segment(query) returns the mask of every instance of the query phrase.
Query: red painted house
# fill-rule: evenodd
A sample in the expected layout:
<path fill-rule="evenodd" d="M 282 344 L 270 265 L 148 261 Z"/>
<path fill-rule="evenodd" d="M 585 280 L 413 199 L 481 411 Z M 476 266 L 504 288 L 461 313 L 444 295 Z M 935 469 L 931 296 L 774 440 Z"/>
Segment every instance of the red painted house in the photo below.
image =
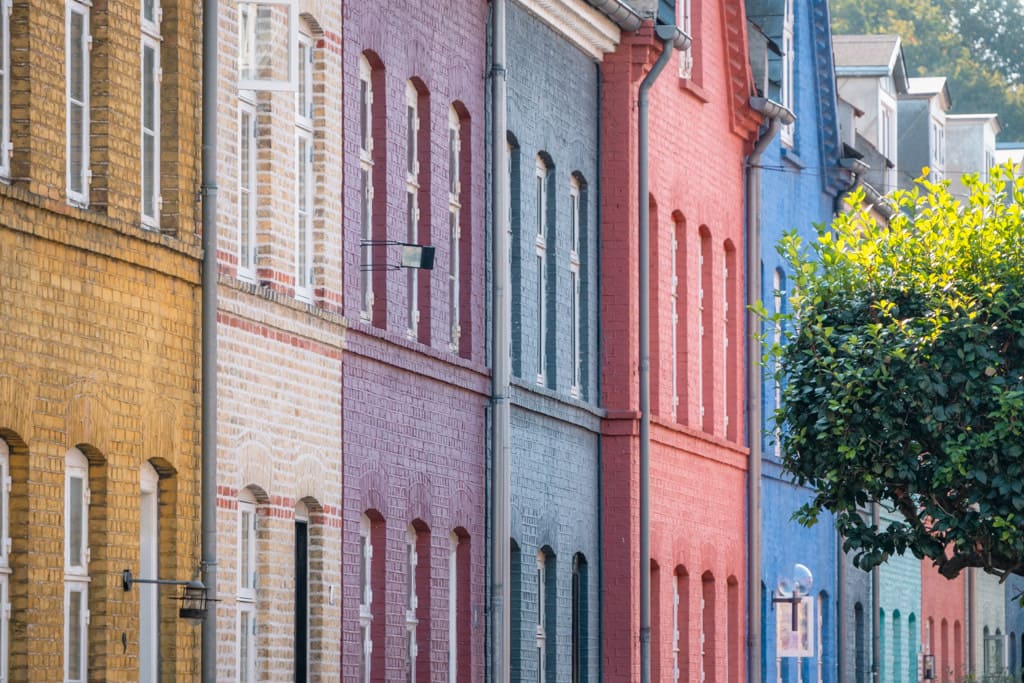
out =
<path fill-rule="evenodd" d="M 677 22 L 695 38 L 689 51 L 675 53 L 650 92 L 651 326 L 650 531 L 651 563 L 651 679 L 658 681 L 745 681 L 746 563 L 746 480 L 748 452 L 744 426 L 744 164 L 762 119 L 747 105 L 752 91 L 742 2 L 690 0 L 690 16 Z M 608 408 L 602 436 L 605 587 L 604 620 L 604 676 L 609 681 L 639 681 L 639 530 L 638 247 L 637 94 L 640 83 L 662 50 L 649 21 L 637 33 L 623 33 L 621 45 L 603 64 L 602 245 L 603 404 Z"/>
<path fill-rule="evenodd" d="M 922 616 L 921 635 L 921 651 L 934 657 L 934 680 L 944 683 L 960 679 L 966 670 L 964 619 L 966 613 L 965 594 L 965 583 L 966 571 L 954 580 L 950 580 L 940 575 L 928 560 L 921 562 L 921 612 Z"/>

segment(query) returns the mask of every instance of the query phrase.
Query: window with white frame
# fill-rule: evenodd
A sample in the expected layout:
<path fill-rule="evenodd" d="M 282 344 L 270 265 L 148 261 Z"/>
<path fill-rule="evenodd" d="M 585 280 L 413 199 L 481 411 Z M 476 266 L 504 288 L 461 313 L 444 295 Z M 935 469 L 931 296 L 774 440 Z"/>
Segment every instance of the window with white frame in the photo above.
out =
<path fill-rule="evenodd" d="M 547 609 L 546 601 L 548 596 L 546 594 L 546 557 L 544 551 L 538 551 L 536 556 L 537 578 L 536 586 L 537 594 L 537 609 L 536 636 L 535 640 L 537 657 L 537 683 L 544 683 L 545 679 L 546 658 L 546 641 L 547 635 L 546 631 L 545 616 Z"/>
<path fill-rule="evenodd" d="M 298 16 L 296 0 L 237 0 L 239 15 L 238 75 L 240 88 L 261 91 L 290 91 L 295 88 L 298 78 Z"/>
<path fill-rule="evenodd" d="M 692 36 L 692 15 L 691 0 L 676 0 L 677 21 L 677 25 L 687 36 Z M 693 74 L 693 48 L 692 43 L 684 50 L 680 51 L 679 58 L 679 77 L 685 79 L 690 79 Z"/>
<path fill-rule="evenodd" d="M 0 681 L 7 681 L 8 677 L 10 602 L 9 594 L 10 584 L 10 550 L 9 521 L 11 480 L 10 475 L 10 454 L 7 442 L 0 438 Z"/>
<path fill-rule="evenodd" d="M 710 360 L 711 351 L 708 347 L 710 341 L 711 307 L 706 304 L 706 290 L 710 288 L 712 281 L 710 275 L 710 239 L 707 235 L 701 234 L 699 240 L 699 248 L 698 265 L 700 276 L 700 285 L 697 292 L 698 324 L 698 335 L 697 356 L 695 365 L 698 379 L 699 417 L 705 431 L 710 431 L 706 421 L 708 414 L 707 408 L 709 403 L 706 393 L 710 388 L 709 383 L 705 381 L 705 362 Z"/>
<path fill-rule="evenodd" d="M 418 651 L 417 638 L 417 630 L 418 622 L 416 614 L 418 605 L 417 586 L 417 570 L 418 560 L 417 545 L 418 537 L 415 528 L 411 525 L 407 528 L 406 541 L 406 563 L 407 589 L 405 619 L 406 641 L 406 682 L 415 683 L 416 677 L 416 664 Z"/>
<path fill-rule="evenodd" d="M 12 12 L 12 0 L 0 0 L 0 178 L 6 178 L 10 176 L 10 160 L 13 150 L 11 139 L 10 120 L 10 19 Z"/>
<path fill-rule="evenodd" d="M 65 548 L 65 588 L 64 611 L 65 633 L 64 643 L 65 683 L 71 683 L 87 681 L 89 604 L 88 599 L 90 578 L 88 568 L 90 557 L 88 534 L 90 492 L 88 460 L 79 449 L 71 449 L 65 457 L 65 498 L 64 502 L 65 524 L 64 542 Z"/>
<path fill-rule="evenodd" d="M 729 359 L 730 348 L 729 329 L 730 322 L 729 291 L 729 251 L 724 251 L 722 261 L 722 316 L 721 339 L 723 365 L 727 370 L 730 366 Z M 723 427 L 724 433 L 728 434 L 730 417 L 729 408 L 729 391 L 723 391 Z M 726 386 L 729 387 L 730 379 L 727 377 Z"/>
<path fill-rule="evenodd" d="M 547 193 L 548 169 L 543 159 L 538 156 L 536 160 L 536 225 L 535 248 L 537 273 L 536 306 L 537 350 L 536 356 L 537 370 L 537 384 L 546 383 L 546 343 L 548 331 L 547 300 L 547 260 L 548 220 Z"/>
<path fill-rule="evenodd" d="M 461 186 L 460 167 L 462 162 L 461 149 L 461 124 L 459 115 L 454 107 L 450 107 L 448 132 L 449 138 L 449 240 L 450 247 L 449 264 L 449 351 L 458 352 L 461 333 L 460 304 L 461 264 L 460 260 L 461 240 Z"/>
<path fill-rule="evenodd" d="M 245 490 L 240 495 L 238 506 L 238 581 L 237 596 L 238 622 L 238 673 L 240 682 L 251 683 L 256 680 L 256 650 L 257 616 L 256 612 L 258 555 L 258 546 L 257 533 L 258 527 L 256 501 L 251 491 Z"/>
<path fill-rule="evenodd" d="M 90 5 L 80 0 L 68 0 L 66 7 L 65 43 L 66 71 L 66 180 L 68 201 L 79 206 L 87 206 L 91 173 L 89 169 L 90 133 L 90 54 L 92 42 L 90 26 Z"/>
<path fill-rule="evenodd" d="M 313 48 L 309 34 L 301 33 L 298 40 L 298 78 L 296 94 L 295 128 L 296 142 L 296 298 L 305 301 L 312 301 L 314 280 L 314 256 L 312 208 L 313 200 L 313 165 L 314 143 L 313 120 Z"/>
<path fill-rule="evenodd" d="M 680 403 L 679 393 L 679 358 L 680 330 L 679 326 L 680 320 L 679 312 L 680 300 L 679 296 L 680 290 L 679 286 L 680 282 L 678 269 L 679 257 L 679 244 L 676 234 L 673 233 L 671 243 L 671 270 L 670 293 L 671 317 L 671 406 L 674 416 Z"/>
<path fill-rule="evenodd" d="M 420 153 L 418 142 L 420 121 L 418 104 L 419 94 L 413 83 L 409 80 L 406 84 L 406 112 L 407 154 L 406 177 L 406 241 L 412 245 L 418 242 L 419 207 L 418 202 L 419 189 Z M 418 269 L 408 268 L 406 273 L 407 287 L 407 337 L 416 338 L 419 319 L 418 294 Z"/>
<path fill-rule="evenodd" d="M 570 393 L 577 398 L 582 395 L 582 357 L 581 280 L 582 275 L 580 257 L 581 235 L 581 189 L 579 180 L 575 175 L 570 177 L 569 189 L 570 227 L 570 238 L 569 269 L 571 296 L 570 300 L 571 308 L 570 323 L 571 327 L 570 344 L 573 362 L 573 372 Z"/>
<path fill-rule="evenodd" d="M 785 0 L 784 5 L 782 36 L 782 63 L 781 86 L 780 92 L 781 102 L 788 110 L 793 111 L 794 89 L 794 64 L 795 60 L 794 49 L 794 5 L 793 0 Z M 791 123 L 783 125 L 780 131 L 780 137 L 783 144 L 789 146 L 794 145 L 794 138 L 793 133 L 794 125 Z"/>
<path fill-rule="evenodd" d="M 371 66 L 365 56 L 360 56 L 359 63 L 359 120 L 360 142 L 359 158 L 360 172 L 360 231 L 361 251 L 360 296 L 360 316 L 363 321 L 370 321 L 374 303 L 373 282 L 371 267 L 373 250 L 371 245 L 372 235 L 373 181 L 373 130 L 372 109 L 373 95 Z"/>
<path fill-rule="evenodd" d="M 360 604 L 359 608 L 361 649 L 359 682 L 364 683 L 369 683 L 371 679 L 371 658 L 373 649 L 372 622 L 373 618 L 372 609 L 373 594 L 371 578 L 373 550 L 370 519 L 363 513 L 360 520 L 360 533 L 359 537 L 360 551 L 360 562 L 359 585 Z"/>
<path fill-rule="evenodd" d="M 140 466 L 140 542 L 138 575 L 145 578 L 158 578 L 159 571 L 159 477 L 154 467 L 148 461 Z M 159 626 L 160 612 L 157 585 L 139 583 L 138 587 L 139 603 L 139 681 L 159 681 Z"/>
<path fill-rule="evenodd" d="M 773 273 L 773 296 L 775 316 L 773 322 L 773 343 L 780 346 L 783 341 L 783 324 L 780 316 L 784 314 L 785 298 L 785 275 L 781 268 L 776 268 Z M 782 393 L 782 381 L 781 381 L 779 360 L 777 355 L 773 355 L 773 366 L 774 404 L 773 408 L 777 410 L 781 407 Z M 776 429 L 774 444 L 774 454 L 776 458 L 781 458 L 781 433 Z"/>
<path fill-rule="evenodd" d="M 673 676 L 672 681 L 680 681 L 680 623 L 679 618 L 680 602 L 679 579 L 678 574 L 673 577 L 672 586 L 672 645 L 673 667 Z"/>
<path fill-rule="evenodd" d="M 458 597 L 459 589 L 458 556 L 459 536 L 452 531 L 449 535 L 448 607 L 448 683 L 456 683 L 458 679 L 458 620 L 459 610 Z"/>
<path fill-rule="evenodd" d="M 256 225 L 257 151 L 257 121 L 254 103 L 249 98 L 239 98 L 239 161 L 238 188 L 239 234 L 239 262 L 238 275 L 240 279 L 254 282 L 256 278 L 257 252 Z"/>
<path fill-rule="evenodd" d="M 162 74 L 160 58 L 161 31 L 160 26 L 162 11 L 157 0 L 144 0 L 142 4 L 141 31 L 142 96 L 141 119 L 141 147 L 140 151 L 141 173 L 141 222 L 145 228 L 159 229 L 160 193 L 160 93 Z"/>

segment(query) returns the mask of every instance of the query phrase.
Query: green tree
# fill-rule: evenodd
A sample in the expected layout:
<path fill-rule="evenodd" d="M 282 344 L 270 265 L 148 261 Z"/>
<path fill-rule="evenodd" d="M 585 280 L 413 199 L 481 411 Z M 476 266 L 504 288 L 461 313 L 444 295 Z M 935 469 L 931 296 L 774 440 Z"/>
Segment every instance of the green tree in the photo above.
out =
<path fill-rule="evenodd" d="M 900 35 L 910 75 L 948 77 L 955 113 L 998 112 L 1003 129 L 1001 138 L 1007 140 L 1024 139 L 1024 40 L 1024 4 L 1017 0 L 835 0 L 831 3 L 833 32 L 837 34 L 885 33 Z"/>
<path fill-rule="evenodd" d="M 922 179 L 915 190 L 893 193 L 898 210 L 887 227 L 876 223 L 867 211 L 853 210 L 818 228 L 818 240 L 806 245 L 794 232 L 779 243 L 792 271 L 791 313 L 783 322 L 786 343 L 773 346 L 782 387 L 782 405 L 775 417 L 782 434 L 782 462 L 796 482 L 815 489 L 814 499 L 796 515 L 804 524 L 813 524 L 822 509 L 833 513 L 856 564 L 866 570 L 906 551 L 932 560 L 944 576 L 955 577 L 965 566 L 981 567 L 994 574 L 1024 573 L 1024 203 L 1024 179 L 1013 179 L 1007 168 L 997 168 L 988 184 L 968 175 L 969 199 L 963 206 L 949 194 L 946 183 L 934 184 Z M 861 514 L 871 503 L 881 504 L 897 521 L 877 529 Z"/>

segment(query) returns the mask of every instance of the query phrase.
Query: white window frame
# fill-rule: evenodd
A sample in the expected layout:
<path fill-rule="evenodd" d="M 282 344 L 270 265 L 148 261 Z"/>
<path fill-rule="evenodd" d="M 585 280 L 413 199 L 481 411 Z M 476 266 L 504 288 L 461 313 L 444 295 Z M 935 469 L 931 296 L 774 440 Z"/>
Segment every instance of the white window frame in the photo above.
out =
<path fill-rule="evenodd" d="M 677 18 L 677 26 L 688 36 L 692 36 L 692 11 L 691 0 L 677 0 L 676 4 Z M 679 77 L 683 79 L 691 79 L 693 75 L 693 45 L 691 41 L 685 50 L 681 50 L 679 54 Z"/>
<path fill-rule="evenodd" d="M 679 312 L 679 304 L 680 300 L 679 291 L 678 261 L 679 257 L 679 243 L 675 229 L 672 234 L 671 247 L 671 270 L 670 297 L 672 330 L 671 335 L 671 405 L 673 416 L 677 415 L 680 402 L 679 393 L 679 323 L 680 319 Z"/>
<path fill-rule="evenodd" d="M 13 153 L 13 146 L 11 138 L 10 89 L 10 20 L 12 12 L 12 0 L 0 0 L 0 178 L 8 179 L 11 173 L 10 160 Z"/>
<path fill-rule="evenodd" d="M 139 576 L 146 578 L 159 578 L 159 475 L 150 463 L 145 462 L 140 465 L 140 506 L 139 531 L 140 535 Z M 157 585 L 139 583 L 138 587 L 139 595 L 139 681 L 159 681 L 159 655 L 160 611 Z"/>
<path fill-rule="evenodd" d="M 238 273 L 239 279 L 254 283 L 257 278 L 257 189 L 258 179 L 257 166 L 258 126 L 255 104 L 247 97 L 240 97 L 238 113 L 239 137 L 238 184 L 239 217 L 238 221 L 239 233 L 239 250 Z"/>
<path fill-rule="evenodd" d="M 537 365 L 536 382 L 541 385 L 546 384 L 547 346 L 548 323 L 547 314 L 547 271 L 548 206 L 547 189 L 549 168 L 539 155 L 536 159 L 535 177 L 536 181 L 536 202 L 537 206 L 535 248 L 537 271 L 537 335 L 538 345 L 536 357 Z"/>
<path fill-rule="evenodd" d="M 9 534 L 10 494 L 12 481 L 10 474 L 10 456 L 8 444 L 0 438 L 0 681 L 8 682 L 8 667 L 10 636 L 9 632 L 10 610 L 9 593 L 11 569 L 10 564 L 11 539 Z"/>
<path fill-rule="evenodd" d="M 256 680 L 257 595 L 258 575 L 258 521 L 256 500 L 250 490 L 243 490 L 240 494 L 238 504 L 238 515 L 237 544 L 239 565 L 237 572 L 237 593 L 236 598 L 238 613 L 238 673 L 240 682 L 251 683 Z"/>
<path fill-rule="evenodd" d="M 411 81 L 407 81 L 405 91 L 406 113 L 406 153 L 406 242 L 413 244 L 418 243 L 418 230 L 420 214 L 419 203 L 419 185 L 420 162 L 419 136 L 420 124 L 418 105 L 419 93 Z M 406 334 L 409 339 L 417 338 L 420 314 L 418 303 L 418 268 L 406 268 L 407 306 Z"/>
<path fill-rule="evenodd" d="M 772 324 L 773 328 L 773 343 L 780 346 L 783 342 L 783 328 L 782 321 L 778 316 L 783 315 L 785 303 L 785 293 L 783 289 L 785 287 L 784 274 L 780 267 L 773 270 L 773 297 L 775 318 Z M 782 393 L 782 383 L 779 375 L 780 363 L 778 355 L 773 353 L 773 394 L 774 402 L 773 409 L 777 410 L 781 407 Z M 775 457 L 781 459 L 782 451 L 782 435 L 780 430 L 776 428 L 773 448 Z"/>
<path fill-rule="evenodd" d="M 793 111 L 794 92 L 794 65 L 795 61 L 794 48 L 794 0 L 784 0 L 784 9 L 782 33 L 782 65 L 780 96 L 781 102 L 789 111 Z M 780 132 L 780 138 L 783 145 L 791 148 L 794 144 L 794 123 L 782 125 Z"/>
<path fill-rule="evenodd" d="M 360 593 L 359 613 L 361 637 L 361 657 L 360 662 L 361 672 L 360 683 L 371 683 L 371 668 L 373 646 L 372 623 L 373 619 L 372 608 L 373 597 L 372 582 L 372 566 L 373 548 L 371 532 L 371 522 L 366 515 L 362 513 L 360 521 L 360 577 L 359 581 Z"/>
<path fill-rule="evenodd" d="M 360 278 L 360 319 L 365 322 L 370 322 L 374 303 L 372 264 L 373 250 L 371 244 L 373 237 L 373 197 L 374 193 L 373 174 L 373 145 L 373 100 L 372 69 L 366 57 L 361 54 L 359 62 L 360 91 L 359 95 L 360 139 L 359 162 L 360 166 L 361 223 L 360 242 L 361 257 Z"/>
<path fill-rule="evenodd" d="M 161 86 L 162 82 L 160 25 L 162 18 L 162 11 L 157 0 L 149 0 L 149 9 L 144 2 L 141 11 L 141 51 L 140 55 L 141 73 L 140 137 L 140 210 L 142 226 L 151 229 L 159 229 L 160 211 L 162 202 L 160 188 L 160 151 L 162 132 L 160 119 L 161 109 Z M 152 62 L 147 70 L 146 51 L 152 51 Z M 151 87 L 151 100 L 147 102 L 147 82 Z M 147 108 L 151 111 L 151 122 L 147 125 Z M 151 143 L 147 154 L 147 138 Z M 153 13 L 147 18 L 147 8 Z"/>
<path fill-rule="evenodd" d="M 458 675 L 458 602 L 459 575 L 458 568 L 458 548 L 460 540 L 455 531 L 449 533 L 449 553 L 448 594 L 449 598 L 448 609 L 448 683 L 457 683 Z"/>
<path fill-rule="evenodd" d="M 674 574 L 672 582 L 672 630 L 673 676 L 672 680 L 675 682 L 680 680 L 680 631 L 679 614 L 680 598 L 679 587 L 680 579 L 678 574 Z"/>
<path fill-rule="evenodd" d="M 406 535 L 406 571 L 407 589 L 405 619 L 406 643 L 406 683 L 415 683 L 418 651 L 417 633 L 418 621 L 416 613 L 418 608 L 417 581 L 418 575 L 418 556 L 417 549 L 418 535 L 414 526 L 408 525 Z"/>
<path fill-rule="evenodd" d="M 727 373 L 729 368 L 730 340 L 729 327 L 730 319 L 729 296 L 729 250 L 723 250 L 722 257 L 722 338 L 721 342 L 723 355 L 722 360 L 722 366 Z M 723 435 L 727 435 L 730 421 L 729 402 L 729 396 L 728 391 L 722 391 Z M 729 387 L 731 381 L 727 378 L 724 386 Z"/>
<path fill-rule="evenodd" d="M 546 555 L 542 550 L 537 552 L 536 558 L 537 568 L 537 615 L 536 632 L 537 670 L 538 674 L 537 679 L 538 683 L 544 683 L 546 676 L 546 640 L 547 636 L 545 625 L 546 601 Z"/>
<path fill-rule="evenodd" d="M 699 419 L 702 426 L 705 413 L 704 359 L 704 341 L 705 337 L 704 312 L 705 303 L 704 276 L 704 253 L 705 241 L 710 239 L 698 234 L 698 276 L 697 301 L 697 315 L 698 335 L 697 346 L 695 350 L 696 361 L 694 365 L 696 369 L 697 379 L 697 391 L 699 411 Z"/>
<path fill-rule="evenodd" d="M 450 246 L 449 265 L 449 350 L 454 353 L 458 353 L 461 334 L 461 311 L 460 307 L 461 287 L 461 167 L 462 160 L 461 139 L 461 120 L 454 107 L 449 107 L 448 131 L 449 135 L 449 240 Z"/>
<path fill-rule="evenodd" d="M 91 102 L 90 55 L 92 43 L 90 10 L 91 4 L 83 0 L 67 0 L 65 18 L 65 58 L 66 138 L 65 142 L 66 160 L 66 185 L 68 202 L 76 206 L 87 207 L 89 203 L 89 190 L 91 178 L 90 161 L 90 114 Z M 72 111 L 76 108 L 81 108 L 81 139 L 77 151 L 81 159 L 81 167 L 75 170 L 72 165 L 72 153 L 75 149 L 71 132 Z M 82 88 L 81 98 L 73 98 L 71 84 L 72 56 L 75 50 L 80 51 Z M 73 14 L 82 17 L 83 31 L 80 44 L 74 45 L 72 41 L 71 28 Z"/>
<path fill-rule="evenodd" d="M 296 0 L 237 0 L 238 10 L 239 47 L 238 52 L 238 73 L 239 89 L 259 91 L 293 91 L 297 88 L 298 74 L 298 9 Z M 257 46 L 256 22 L 248 19 L 260 11 L 264 6 L 284 12 L 286 19 L 286 55 L 287 67 L 282 75 L 275 73 L 276 78 L 261 78 L 245 74 L 247 69 L 255 69 Z M 278 38 L 280 34 L 275 32 L 270 39 Z"/>
<path fill-rule="evenodd" d="M 64 676 L 66 683 L 86 682 L 88 675 L 88 657 L 89 591 L 90 578 L 88 570 L 90 555 L 88 536 L 90 495 L 88 461 L 80 450 L 72 448 L 65 457 L 64 526 L 64 587 Z M 72 527 L 72 483 L 76 480 L 81 481 L 77 504 L 81 505 L 79 527 L 76 531 Z M 79 614 L 78 628 L 73 631 L 71 617 L 72 601 L 77 599 Z M 73 530 L 80 539 L 76 549 L 72 546 Z M 72 651 L 77 647 L 78 653 L 77 661 L 72 662 Z"/>
<path fill-rule="evenodd" d="M 298 52 L 299 74 L 296 95 L 295 129 L 296 139 L 296 266 L 295 295 L 300 301 L 311 302 L 313 298 L 314 278 L 314 238 L 313 221 L 314 181 L 313 60 L 313 46 L 311 36 L 301 32 L 298 39 Z"/>
<path fill-rule="evenodd" d="M 570 229 L 570 246 L 568 269 L 570 274 L 571 304 L 571 329 L 572 379 L 570 394 L 577 399 L 582 396 L 582 352 L 581 281 L 582 277 L 580 256 L 581 202 L 581 189 L 579 181 L 575 176 L 570 176 L 569 187 Z"/>

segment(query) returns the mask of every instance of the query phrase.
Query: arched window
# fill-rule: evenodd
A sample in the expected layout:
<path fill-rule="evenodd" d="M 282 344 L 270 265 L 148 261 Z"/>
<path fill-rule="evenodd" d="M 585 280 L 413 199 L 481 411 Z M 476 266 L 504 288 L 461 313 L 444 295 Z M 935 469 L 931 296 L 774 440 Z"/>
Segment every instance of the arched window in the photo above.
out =
<path fill-rule="evenodd" d="M 661 587 L 660 566 L 653 558 L 650 562 L 650 582 L 649 586 L 650 604 L 649 616 L 650 620 L 650 664 L 651 680 L 658 681 L 663 680 L 661 674 L 662 632 L 661 623 L 662 619 L 661 600 Z"/>
<path fill-rule="evenodd" d="M 688 574 L 685 568 L 681 565 L 676 568 L 673 579 L 673 681 L 688 681 L 689 663 L 689 589 Z"/>
<path fill-rule="evenodd" d="M 314 95 L 313 80 L 314 55 L 313 40 L 305 29 L 298 33 L 298 76 L 295 111 L 295 152 L 296 202 L 295 206 L 296 244 L 295 261 L 296 265 L 295 282 L 295 297 L 303 301 L 312 301 L 314 285 L 314 244 L 313 205 L 315 193 L 314 163 Z"/>
<path fill-rule="evenodd" d="M 160 65 L 161 23 L 162 13 L 158 0 L 150 0 L 142 3 L 141 26 L 141 95 L 142 99 L 140 159 L 141 171 L 141 222 L 147 229 L 160 229 L 160 164 L 161 130 L 160 120 L 161 104 L 161 69 Z"/>
<path fill-rule="evenodd" d="M 918 669 L 919 637 L 916 614 L 910 613 L 907 619 L 907 630 L 908 634 L 907 649 L 908 673 L 908 680 L 915 683 L 918 679 L 917 673 Z"/>
<path fill-rule="evenodd" d="M 550 281 L 548 270 L 549 243 L 553 238 L 554 226 L 549 224 L 554 208 L 554 197 L 549 191 L 550 178 L 552 178 L 550 165 L 542 155 L 537 155 L 535 167 L 535 231 L 534 247 L 536 270 L 535 326 L 537 343 L 535 358 L 538 384 L 550 386 L 554 380 L 553 373 L 549 377 L 548 358 L 549 337 L 553 332 L 553 322 L 550 315 L 548 286 L 555 284 Z"/>
<path fill-rule="evenodd" d="M 515 539 L 510 539 L 510 584 L 509 588 L 510 600 L 509 608 L 510 620 L 510 674 L 511 680 L 524 680 L 526 672 L 524 658 L 523 645 L 526 635 L 523 630 L 523 586 L 524 572 L 527 568 L 523 566 L 523 558 L 518 544 Z"/>
<path fill-rule="evenodd" d="M 585 322 L 582 313 L 582 284 L 583 272 L 580 258 L 583 220 L 581 212 L 586 208 L 581 204 L 582 190 L 580 177 L 575 173 L 570 176 L 569 186 L 570 232 L 570 247 L 568 265 L 570 284 L 570 348 L 572 360 L 572 379 L 569 393 L 578 398 L 582 395 L 582 326 Z"/>
<path fill-rule="evenodd" d="M 551 549 L 545 545 L 536 555 L 537 626 L 536 633 L 536 642 L 538 683 L 557 680 L 557 602 L 556 557 Z"/>
<path fill-rule="evenodd" d="M 413 683 L 417 680 L 430 680 L 431 604 L 431 535 L 429 529 L 422 521 L 418 520 L 408 525 L 406 536 L 406 580 L 407 592 L 405 621 L 407 639 L 406 648 L 406 681 Z"/>
<path fill-rule="evenodd" d="M 151 463 L 145 462 L 140 465 L 140 543 L 138 576 L 145 578 L 159 578 L 159 475 Z M 140 628 L 139 639 L 139 681 L 159 681 L 159 639 L 160 605 L 157 585 L 140 583 L 138 587 Z"/>
<path fill-rule="evenodd" d="M 11 574 L 9 504 L 11 484 L 10 473 L 10 450 L 6 441 L 0 438 L 0 680 L 8 681 L 10 642 L 9 628 L 10 578 Z"/>
<path fill-rule="evenodd" d="M 448 140 L 449 152 L 448 175 L 449 253 L 449 286 L 448 290 L 449 310 L 449 351 L 456 353 L 460 352 L 461 325 L 463 276 L 462 269 L 462 206 L 463 202 L 462 183 L 462 122 L 458 111 L 454 105 L 449 107 L 448 120 Z"/>
<path fill-rule="evenodd" d="M 701 658 L 701 680 L 708 681 L 716 681 L 716 609 L 715 578 L 711 572 L 706 572 L 702 575 L 701 612 L 701 632 L 700 636 Z"/>
<path fill-rule="evenodd" d="M 294 638 L 293 665 L 295 683 L 306 683 L 309 678 L 310 600 L 309 521 L 309 508 L 300 500 L 295 506 L 294 519 L 294 594 L 293 598 L 294 612 Z"/>
<path fill-rule="evenodd" d="M 238 671 L 240 681 L 255 681 L 257 668 L 256 664 L 257 654 L 257 580 L 259 553 L 257 533 L 258 526 L 256 498 L 251 490 L 245 488 L 239 493 L 238 510 L 238 550 L 237 593 L 236 597 L 238 613 Z"/>
<path fill-rule="evenodd" d="M 714 343 L 714 309 L 713 300 L 714 286 L 712 254 L 710 232 L 706 226 L 700 226 L 700 254 L 699 258 L 700 284 L 697 297 L 699 314 L 698 347 L 700 351 L 696 366 L 699 378 L 700 416 L 703 432 L 714 433 Z"/>
<path fill-rule="evenodd" d="M 88 657 L 89 585 L 91 580 L 88 567 L 89 561 L 89 465 L 85 456 L 78 448 L 69 450 L 65 459 L 65 491 L 64 502 L 65 524 L 64 542 L 65 548 L 65 597 L 64 601 L 65 637 L 64 659 L 65 663 L 65 678 L 68 683 L 86 682 Z"/>
<path fill-rule="evenodd" d="M 588 590 L 588 566 L 585 556 L 581 553 L 576 553 L 573 558 L 572 576 L 571 635 L 572 659 L 572 683 L 579 683 L 589 680 L 588 642 L 589 638 L 588 621 L 589 617 Z"/>
<path fill-rule="evenodd" d="M 471 640 L 472 616 L 470 571 L 471 573 L 471 538 L 464 528 L 459 527 L 449 535 L 450 546 L 449 561 L 449 584 L 448 588 L 449 602 L 449 624 L 448 629 L 449 651 L 448 655 L 449 669 L 449 683 L 469 683 L 471 672 Z"/>
<path fill-rule="evenodd" d="M 866 629 L 864 609 L 861 603 L 857 602 L 854 606 L 854 619 L 855 623 L 854 634 L 854 657 L 855 683 L 866 683 L 867 662 L 866 661 L 867 654 L 866 641 Z"/>

